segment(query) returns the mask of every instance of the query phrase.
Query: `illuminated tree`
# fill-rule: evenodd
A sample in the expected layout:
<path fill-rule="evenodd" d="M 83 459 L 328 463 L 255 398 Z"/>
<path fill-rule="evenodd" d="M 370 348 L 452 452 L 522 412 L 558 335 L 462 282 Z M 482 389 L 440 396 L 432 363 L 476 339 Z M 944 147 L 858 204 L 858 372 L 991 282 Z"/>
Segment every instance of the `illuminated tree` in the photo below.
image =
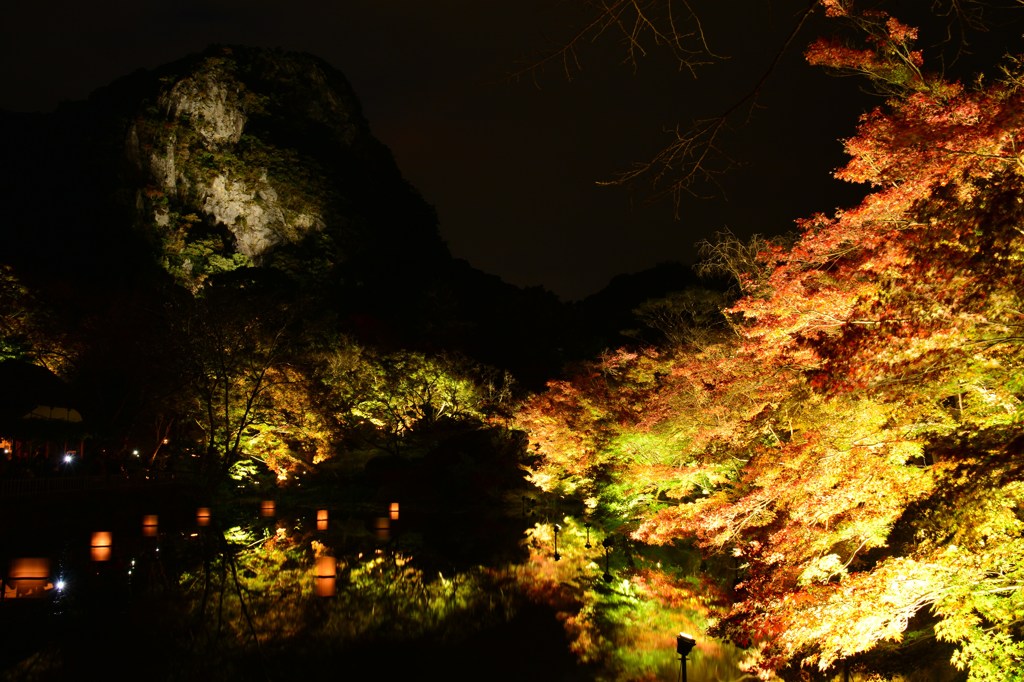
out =
<path fill-rule="evenodd" d="M 193 401 L 189 414 L 202 437 L 203 474 L 212 482 L 222 479 L 245 454 L 246 439 L 252 436 L 254 426 L 263 423 L 271 406 L 270 389 L 272 385 L 289 379 L 284 367 L 290 358 L 288 354 L 292 317 L 275 299 L 262 293 L 258 282 L 241 280 L 231 285 L 211 286 L 183 303 L 179 318 L 180 350 L 183 360 L 188 393 Z"/>
<path fill-rule="evenodd" d="M 306 471 L 334 456 L 337 442 L 343 435 L 333 425 L 316 399 L 314 384 L 304 369 L 290 363 L 270 367 L 266 374 L 266 402 L 258 417 L 253 419 L 246 429 L 245 449 L 248 456 L 261 461 L 283 481 L 296 471 Z"/>
<path fill-rule="evenodd" d="M 574 27 L 557 44 L 515 75 L 534 77 L 554 65 L 570 80 L 601 52 L 594 44 L 618 43 L 611 52 L 636 70 L 651 68 L 693 76 L 695 82 L 713 80 L 726 63 L 738 61 L 750 46 L 731 43 L 733 35 L 758 44 L 749 82 L 740 86 L 733 99 L 673 125 L 654 121 L 665 130 L 665 140 L 656 151 L 601 185 L 629 184 L 650 191 L 654 198 L 671 197 L 678 211 L 681 199 L 722 194 L 722 178 L 744 162 L 743 151 L 732 144 L 737 131 L 749 125 L 766 106 L 765 87 L 784 73 L 779 65 L 813 41 L 807 55 L 812 62 L 836 73 L 866 76 L 870 91 L 886 95 L 932 87 L 924 65 L 925 58 L 970 82 L 980 56 L 987 57 L 987 51 L 976 47 L 992 41 L 991 30 L 1013 23 L 1020 8 L 1013 3 L 1003 4 L 981 0 L 943 0 L 915 5 L 884 0 L 863 3 L 852 0 L 795 0 L 735 4 L 736 12 L 712 10 L 686 0 L 611 0 L 583 3 L 582 17 L 569 20 Z M 917 26 L 924 21 L 931 29 L 927 45 L 916 46 Z M 894 9 L 912 16 L 900 21 L 887 12 Z M 687 83 L 672 82 L 668 87 L 687 89 Z"/>
<path fill-rule="evenodd" d="M 386 353 L 372 350 L 346 339 L 341 339 L 317 358 L 318 395 L 337 427 L 354 447 L 369 445 L 396 454 L 408 446 L 413 435 L 456 424 L 481 424 L 501 410 L 510 399 L 511 379 L 507 375 L 498 377 L 493 369 L 476 365 L 463 358 L 403 350 Z"/>
<path fill-rule="evenodd" d="M 731 613 L 714 631 L 754 646 L 761 673 L 810 665 L 826 671 L 843 659 L 861 661 L 890 642 L 925 641 L 930 633 L 955 646 L 953 662 L 975 680 L 1020 679 L 1024 664 L 1022 555 L 1020 435 L 1024 356 L 1021 351 L 1024 165 L 1019 154 L 1024 104 L 1016 62 L 1008 60 L 1000 78 L 967 86 L 926 71 L 915 53 L 913 29 L 877 11 L 851 16 L 852 4 L 829 2 L 829 12 L 870 30 L 866 48 L 839 50 L 833 42 L 816 42 L 808 57 L 833 68 L 848 67 L 882 82 L 892 98 L 863 117 L 857 134 L 845 143 L 851 160 L 836 176 L 874 188 L 859 206 L 800 221 L 801 235 L 791 247 L 768 244 L 755 255 L 753 270 L 737 269 L 747 294 L 727 310 L 739 337 L 663 357 L 655 385 L 594 391 L 586 374 L 527 403 L 524 424 L 542 456 L 543 484 L 579 476 L 596 462 L 606 465 L 602 498 L 638 540 L 660 545 L 693 538 L 711 554 L 731 554 L 742 564 Z M 643 418 L 613 419 L 626 395 Z"/>
<path fill-rule="evenodd" d="M 59 373 L 66 369 L 78 353 L 67 337 L 67 330 L 61 329 L 55 322 L 53 314 L 45 304 L 30 292 L 10 266 L 2 266 L 0 270 L 0 360 L 11 359 L 29 359 Z"/>

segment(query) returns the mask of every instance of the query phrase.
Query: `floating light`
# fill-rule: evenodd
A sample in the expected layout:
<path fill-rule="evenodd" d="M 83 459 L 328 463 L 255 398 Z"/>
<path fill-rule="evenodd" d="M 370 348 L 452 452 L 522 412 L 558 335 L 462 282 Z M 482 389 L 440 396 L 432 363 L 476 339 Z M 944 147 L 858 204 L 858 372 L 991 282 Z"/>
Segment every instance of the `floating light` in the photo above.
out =
<path fill-rule="evenodd" d="M 389 515 L 391 520 L 399 520 L 399 503 L 394 502 L 390 504 Z"/>
<path fill-rule="evenodd" d="M 264 500 L 261 504 L 261 509 L 260 516 L 266 518 L 275 516 L 275 502 L 272 500 Z"/>
<path fill-rule="evenodd" d="M 323 531 L 328 529 L 328 510 L 322 509 L 317 511 L 316 522 L 317 530 Z"/>
<path fill-rule="evenodd" d="M 5 597 L 41 597 L 45 592 L 50 573 L 49 559 L 36 557 L 30 558 L 17 558 L 12 561 L 9 573 L 9 585 L 5 592 Z"/>
<path fill-rule="evenodd" d="M 157 537 L 158 533 L 158 515 L 143 515 L 143 535 L 146 537 Z"/>
<path fill-rule="evenodd" d="M 93 532 L 90 547 L 90 552 L 92 560 L 98 562 L 104 562 L 110 560 L 112 553 L 112 536 L 110 532 L 104 531 Z"/>
<path fill-rule="evenodd" d="M 204 527 L 209 525 L 211 517 L 211 513 L 209 507 L 200 507 L 197 511 L 197 525 Z"/>
<path fill-rule="evenodd" d="M 336 559 L 332 556 L 321 556 L 316 558 L 315 567 L 315 580 L 314 591 L 316 596 L 321 597 L 329 597 L 334 596 L 336 589 Z"/>
<path fill-rule="evenodd" d="M 375 537 L 379 540 L 384 541 L 390 540 L 390 519 L 387 517 L 378 517 L 375 519 L 374 530 Z"/>

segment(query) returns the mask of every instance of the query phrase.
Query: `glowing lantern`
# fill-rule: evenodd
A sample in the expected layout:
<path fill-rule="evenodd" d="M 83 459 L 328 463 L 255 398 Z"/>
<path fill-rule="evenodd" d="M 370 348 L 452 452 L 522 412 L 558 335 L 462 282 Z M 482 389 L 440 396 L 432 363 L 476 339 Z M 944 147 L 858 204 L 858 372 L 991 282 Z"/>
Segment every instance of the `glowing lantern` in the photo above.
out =
<path fill-rule="evenodd" d="M 377 539 L 382 541 L 386 541 L 390 539 L 390 519 L 387 517 L 377 517 L 375 520 L 375 530 L 374 532 Z"/>
<path fill-rule="evenodd" d="M 327 530 L 328 524 L 328 510 L 322 509 L 317 511 L 316 522 L 317 530 L 323 531 Z"/>
<path fill-rule="evenodd" d="M 399 503 L 394 502 L 390 504 L 389 514 L 391 520 L 399 520 Z"/>
<path fill-rule="evenodd" d="M 197 511 L 197 525 L 205 527 L 208 526 L 211 518 L 211 513 L 209 507 L 200 507 Z"/>
<path fill-rule="evenodd" d="M 329 597 L 334 596 L 336 590 L 335 586 L 336 580 L 336 559 L 331 556 L 321 556 L 316 558 L 315 567 L 315 580 L 314 591 L 316 596 L 323 597 Z"/>
<path fill-rule="evenodd" d="M 273 500 L 266 500 L 261 503 L 261 511 L 260 513 L 261 517 L 274 517 L 275 513 L 275 504 Z"/>
<path fill-rule="evenodd" d="M 103 531 L 93 532 L 90 547 L 92 560 L 98 562 L 108 561 L 111 557 L 112 551 L 112 536 L 110 532 Z"/>
<path fill-rule="evenodd" d="M 144 515 L 143 520 L 143 535 L 146 537 L 157 537 L 158 533 L 158 515 Z"/>
<path fill-rule="evenodd" d="M 10 569 L 9 576 L 10 590 L 5 592 L 5 597 L 41 597 L 46 589 L 49 576 L 49 560 L 45 558 L 19 558 L 13 560 Z"/>

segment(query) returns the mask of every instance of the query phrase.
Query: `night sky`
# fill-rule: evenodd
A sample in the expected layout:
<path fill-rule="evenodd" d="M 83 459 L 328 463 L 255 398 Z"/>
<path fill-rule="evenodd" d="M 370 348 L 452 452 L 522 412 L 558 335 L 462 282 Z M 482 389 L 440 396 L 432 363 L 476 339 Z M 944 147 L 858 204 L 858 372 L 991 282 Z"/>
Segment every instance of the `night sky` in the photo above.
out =
<path fill-rule="evenodd" d="M 214 43 L 264 46 L 313 53 L 337 67 L 351 82 L 374 134 L 391 148 L 404 175 L 438 211 L 441 232 L 454 255 L 515 285 L 545 287 L 569 301 L 597 292 L 616 274 L 635 272 L 666 261 L 693 261 L 696 243 L 726 228 L 741 236 L 791 232 L 794 219 L 852 203 L 860 190 L 831 179 L 831 171 L 844 162 L 840 139 L 852 134 L 859 113 L 875 102 L 859 92 L 856 81 L 830 77 L 804 64 L 800 52 L 819 24 L 809 25 L 768 83 L 752 119 L 729 132 L 727 150 L 739 163 L 708 199 L 684 199 L 676 219 L 671 201 L 648 202 L 646 191 L 598 185 L 654 153 L 677 124 L 721 113 L 752 89 L 787 36 L 806 0 L 735 4 L 709 0 L 691 3 L 701 12 L 710 47 L 727 58 L 692 75 L 655 50 L 634 71 L 617 36 L 610 35 L 582 47 L 580 68 L 569 80 L 556 63 L 520 79 L 512 76 L 572 35 L 586 17 L 581 3 L 550 0 L 375 0 L 270 2 L 263 0 L 95 0 L 91 2 L 6 3 L 0 15 L 0 109 L 47 112 L 64 100 L 77 100 L 122 75 L 172 61 Z"/>

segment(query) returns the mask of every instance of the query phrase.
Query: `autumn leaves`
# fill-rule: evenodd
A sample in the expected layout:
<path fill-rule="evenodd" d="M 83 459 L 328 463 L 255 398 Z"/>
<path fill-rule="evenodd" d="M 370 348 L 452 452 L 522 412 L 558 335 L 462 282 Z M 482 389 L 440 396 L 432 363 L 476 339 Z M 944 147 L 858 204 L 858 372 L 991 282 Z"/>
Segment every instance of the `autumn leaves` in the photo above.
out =
<path fill-rule="evenodd" d="M 634 539 L 655 545 L 693 538 L 708 554 L 731 552 L 742 560 L 742 577 L 715 634 L 758 645 L 753 667 L 763 672 L 804 664 L 826 670 L 844 660 L 861 661 L 882 643 L 935 636 L 956 646 L 953 664 L 968 670 L 972 680 L 1024 679 L 1024 646 L 1016 625 L 1024 616 L 1024 539 L 1021 515 L 1024 491 L 1018 458 L 1009 454 L 1022 426 L 1024 291 L 1024 190 L 1017 148 L 1024 132 L 1024 96 L 1011 72 L 1009 78 L 970 88 L 929 75 L 866 116 L 846 147 L 852 160 L 837 176 L 875 188 L 859 206 L 803 221 L 801 238 L 789 249 L 768 245 L 758 255 L 765 271 L 724 313 L 731 330 L 704 344 L 623 350 L 593 362 L 524 405 L 518 420 L 542 456 L 531 475 L 542 487 L 597 497 L 605 514 L 630 528 Z M 903 30 L 904 46 L 914 37 Z"/>

